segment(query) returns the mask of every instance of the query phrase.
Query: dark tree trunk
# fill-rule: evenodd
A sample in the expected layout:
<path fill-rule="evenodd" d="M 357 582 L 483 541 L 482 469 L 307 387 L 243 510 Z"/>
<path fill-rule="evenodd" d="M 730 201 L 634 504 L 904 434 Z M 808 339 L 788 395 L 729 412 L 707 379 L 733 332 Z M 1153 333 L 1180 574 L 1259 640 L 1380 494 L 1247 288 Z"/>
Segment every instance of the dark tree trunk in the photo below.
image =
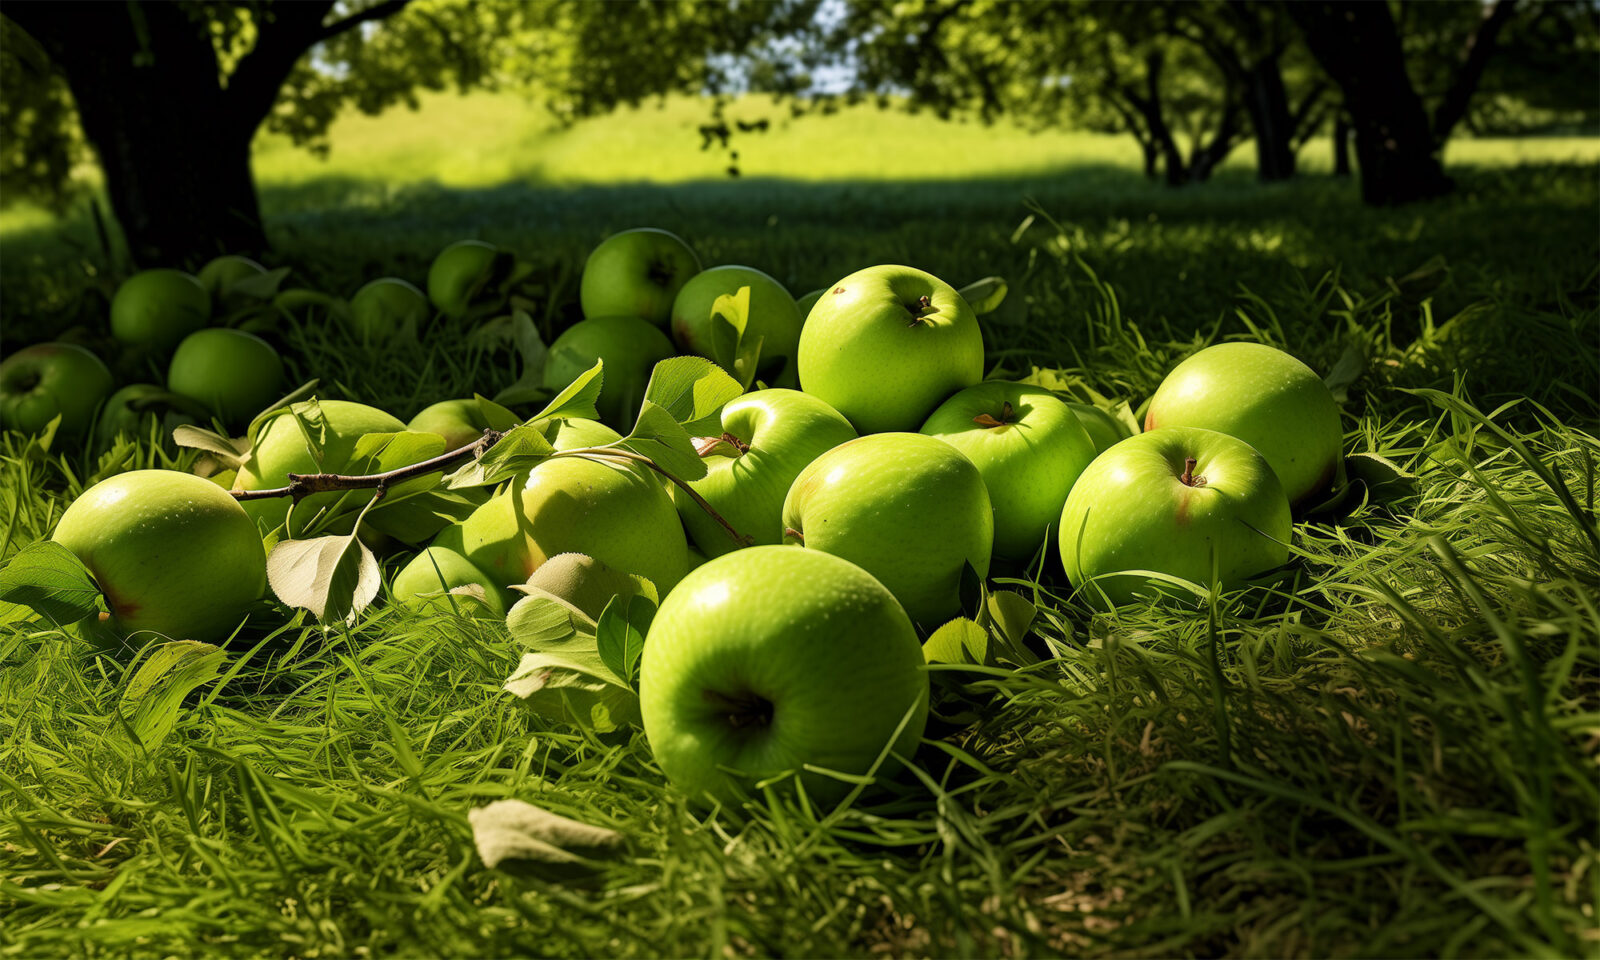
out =
<path fill-rule="evenodd" d="M 4 13 L 41 45 L 65 76 L 74 97 L 86 138 L 100 159 L 115 214 L 135 264 L 192 266 L 220 252 L 261 253 L 267 248 L 250 162 L 250 144 L 293 66 L 310 47 L 341 32 L 399 11 L 408 0 L 384 0 L 325 26 L 333 0 L 254 3 L 256 44 L 237 64 L 224 89 L 210 34 L 211 19 L 200 6 L 170 2 L 74 3 L 41 1 L 5 4 Z"/>
<path fill-rule="evenodd" d="M 1156 144 L 1152 141 L 1141 141 L 1140 145 L 1143 158 L 1143 171 L 1146 179 L 1152 180 L 1157 179 L 1160 154 Z"/>
<path fill-rule="evenodd" d="M 1250 65 L 1244 70 L 1245 103 L 1256 146 L 1258 178 L 1263 181 L 1280 181 L 1294 177 L 1296 166 L 1296 152 L 1293 142 L 1295 127 L 1278 57 L 1270 55 Z"/>
<path fill-rule="evenodd" d="M 1334 124 L 1332 137 L 1334 168 L 1334 175 L 1339 176 L 1351 176 L 1350 147 L 1350 140 L 1351 128 L 1347 115 L 1341 111 L 1337 116 Z"/>
<path fill-rule="evenodd" d="M 1229 90 L 1226 94 L 1222 116 L 1217 129 L 1209 140 L 1202 144 L 1197 142 L 1191 154 L 1188 177 L 1192 182 L 1205 182 L 1238 144 L 1242 130 L 1240 122 L 1241 106 L 1233 91 Z"/>
<path fill-rule="evenodd" d="M 1399 35 L 1387 2 L 1302 2 L 1287 4 L 1287 9 L 1300 27 L 1311 52 L 1328 75 L 1340 86 L 1355 132 L 1363 199 L 1372 205 L 1396 205 L 1442 195 L 1453 189 L 1453 183 L 1443 172 L 1426 111 L 1407 74 Z"/>
<path fill-rule="evenodd" d="M 253 125 L 246 127 L 230 116 L 219 81 L 219 69 L 204 19 L 193 19 L 180 4 L 108 4 L 87 10 L 72 3 L 7 4 L 6 13 L 38 40 L 65 75 L 77 106 L 85 135 L 100 160 L 112 206 L 136 265 L 188 265 L 222 250 L 260 253 L 266 246 L 249 161 Z"/>

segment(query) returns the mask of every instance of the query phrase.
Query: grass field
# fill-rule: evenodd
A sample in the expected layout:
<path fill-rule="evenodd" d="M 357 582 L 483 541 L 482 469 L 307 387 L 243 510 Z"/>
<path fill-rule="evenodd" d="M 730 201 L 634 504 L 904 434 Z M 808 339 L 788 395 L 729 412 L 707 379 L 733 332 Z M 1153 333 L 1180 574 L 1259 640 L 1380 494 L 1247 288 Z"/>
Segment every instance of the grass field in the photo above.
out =
<path fill-rule="evenodd" d="M 384 272 L 421 280 L 433 251 L 461 236 L 503 241 L 540 266 L 555 327 L 576 317 L 575 271 L 607 231 L 648 223 L 682 232 L 708 261 L 762 266 L 802 293 L 871 262 L 913 262 L 960 284 L 993 273 L 1011 280 L 1009 305 L 985 324 L 993 375 L 1023 375 L 1040 366 L 1138 406 L 1175 362 L 1215 338 L 1264 339 L 1347 379 L 1345 451 L 1381 453 L 1415 476 L 1415 494 L 1297 523 L 1291 566 L 1274 583 L 1216 596 L 1199 611 L 1151 606 L 1098 614 L 1072 599 L 1056 565 L 999 580 L 1039 601 L 1039 667 L 966 679 L 985 706 L 970 727 L 932 729 L 899 793 L 849 810 L 813 811 L 785 799 L 706 816 L 666 785 L 642 735 L 601 737 L 527 716 L 498 688 L 521 654 L 500 624 L 401 613 L 381 603 L 352 628 L 323 629 L 278 611 L 257 617 L 207 672 L 134 681 L 150 652 L 107 657 L 14 607 L 0 614 L 0 954 L 11 956 L 999 955 L 1578 956 L 1600 951 L 1600 529 L 1600 314 L 1595 141 L 1457 142 L 1449 157 L 1462 190 L 1447 200 L 1385 212 L 1360 208 L 1353 184 L 1318 174 L 1263 189 L 1237 164 L 1203 187 L 1174 192 L 1142 181 L 1122 141 L 853 113 L 741 140 L 743 178 L 720 178 L 721 156 L 696 152 L 693 104 L 622 115 L 551 135 L 515 100 L 434 98 L 412 123 L 342 122 L 326 167 L 268 141 L 257 152 L 269 229 L 297 283 L 343 293 Z M 518 373 L 515 355 L 471 344 L 462 325 L 441 322 L 415 341 L 369 345 L 313 318 L 278 332 L 294 375 L 407 418 L 430 401 L 504 388 Z M 0 299 L 7 347 L 57 331 L 103 346 L 108 264 L 82 214 L 61 224 L 15 207 L 0 215 Z M 583 883 L 484 869 L 474 851 L 466 811 L 508 795 L 625 832 L 631 854 Z M 13 434 L 0 439 L 0 559 L 46 535 L 74 495 L 101 476 L 167 460 L 159 443 L 45 453 Z M 1449 271 L 1407 276 L 1436 256 Z"/>

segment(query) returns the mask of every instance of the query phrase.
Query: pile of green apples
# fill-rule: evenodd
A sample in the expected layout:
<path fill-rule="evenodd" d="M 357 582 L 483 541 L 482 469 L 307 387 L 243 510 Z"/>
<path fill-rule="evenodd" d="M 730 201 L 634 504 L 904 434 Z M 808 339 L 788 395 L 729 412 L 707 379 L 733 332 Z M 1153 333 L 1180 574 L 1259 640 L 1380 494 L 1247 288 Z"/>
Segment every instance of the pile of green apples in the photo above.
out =
<path fill-rule="evenodd" d="M 912 266 L 870 266 L 798 299 L 773 277 L 745 265 L 704 268 L 685 241 L 666 231 L 640 228 L 610 237 L 589 255 L 580 280 L 581 319 L 549 344 L 542 377 L 552 394 L 600 364 L 605 382 L 591 418 L 563 417 L 544 436 L 559 453 L 495 488 L 443 494 L 425 510 L 391 509 L 364 490 L 240 502 L 230 493 L 282 487 L 293 473 L 368 473 L 425 460 L 523 422 L 516 412 L 482 397 L 436 403 L 405 423 L 381 410 L 336 399 L 295 403 L 257 418 L 230 471 L 211 479 L 173 471 L 132 471 L 97 484 L 67 509 L 53 537 L 85 565 L 105 599 L 102 627 L 206 641 L 226 639 L 265 592 L 267 544 L 335 531 L 404 557 L 387 588 L 394 606 L 497 620 L 563 640 L 537 651 L 537 684 L 593 650 L 618 604 L 643 596 L 652 610 L 626 646 L 615 688 L 632 704 L 664 774 L 696 799 L 734 802 L 787 773 L 810 798 L 832 802 L 910 760 L 929 722 L 930 682 L 923 639 L 963 613 L 963 583 L 995 571 L 1060 573 L 1090 609 L 1156 601 L 1192 616 L 1194 597 L 1244 585 L 1288 563 L 1293 517 L 1341 479 L 1340 409 L 1322 379 L 1291 355 L 1256 342 L 1207 346 L 1175 367 L 1144 406 L 1143 426 L 1034 384 L 986 379 L 984 333 L 972 304 L 952 285 Z M 679 354 L 709 358 L 745 391 L 691 426 L 704 476 L 678 482 L 615 446 L 634 425 L 657 365 Z M 362 287 L 344 314 L 374 332 L 443 315 L 466 318 L 500 308 L 515 258 L 491 245 L 469 241 L 446 248 L 430 272 L 427 295 L 393 277 Z M 113 321 L 154 341 L 205 322 L 206 286 L 171 270 L 128 280 L 183 291 L 188 320 L 168 320 L 177 297 L 157 297 L 159 319 Z M 7 423 L 28 429 L 50 410 L 8 406 Z M 172 381 L 192 337 L 228 329 L 197 329 L 176 339 Z M 55 376 L 98 389 L 107 376 L 66 370 Z M 277 389 L 282 368 L 261 353 L 258 372 Z M 224 422 L 238 398 L 207 405 Z M 573 631 L 548 632 L 550 614 Z"/>

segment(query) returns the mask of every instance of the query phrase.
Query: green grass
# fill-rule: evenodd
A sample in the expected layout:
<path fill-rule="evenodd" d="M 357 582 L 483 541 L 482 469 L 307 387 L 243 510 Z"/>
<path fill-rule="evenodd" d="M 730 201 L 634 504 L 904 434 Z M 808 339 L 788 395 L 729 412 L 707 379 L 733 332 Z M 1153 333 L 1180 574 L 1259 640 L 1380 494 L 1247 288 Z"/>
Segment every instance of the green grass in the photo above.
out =
<path fill-rule="evenodd" d="M 961 282 L 997 272 L 1012 280 L 1011 303 L 985 329 L 996 375 L 1047 367 L 1138 404 L 1180 358 L 1217 337 L 1277 343 L 1326 372 L 1347 358 L 1361 371 L 1344 403 L 1347 451 L 1378 451 L 1417 475 L 1417 496 L 1300 523 L 1286 576 L 1190 610 L 1150 607 L 1098 614 L 1070 600 L 1059 571 L 1003 571 L 999 582 L 1041 601 L 1035 643 L 1058 654 L 1026 673 L 967 678 L 985 709 L 971 727 L 932 729 L 899 793 L 865 807 L 811 812 L 786 799 L 706 816 L 666 786 L 641 735 L 598 738 L 527 716 L 498 688 L 521 654 L 501 626 L 375 607 L 355 628 L 324 630 L 281 613 L 257 618 L 227 650 L 219 680 L 137 697 L 138 656 L 107 657 L 14 609 L 0 612 L 0 955 L 251 955 L 1012 955 L 1577 956 L 1599 951 L 1600 538 L 1594 509 L 1600 469 L 1600 331 L 1593 153 L 1568 163 L 1458 165 L 1459 196 L 1393 212 L 1360 209 L 1352 185 L 1321 177 L 1263 190 L 1239 170 L 1195 191 L 1152 187 L 1111 156 L 1080 165 L 1019 134 L 982 167 L 862 170 L 811 136 L 808 154 L 842 166 L 824 177 L 758 170 L 752 145 L 739 183 L 657 162 L 664 183 L 500 182 L 504 169 L 576 170 L 603 130 L 564 160 L 500 161 L 521 134 L 513 127 L 463 182 L 391 179 L 399 156 L 434 141 L 370 123 L 343 172 L 309 177 L 267 143 L 260 157 L 273 236 L 301 283 L 344 291 L 386 271 L 417 279 L 440 244 L 470 234 L 506 241 L 541 266 L 555 325 L 575 316 L 575 269 L 606 230 L 650 222 L 684 232 L 710 262 L 752 262 L 803 291 L 869 262 L 912 261 Z M 323 394 L 375 402 L 404 417 L 435 399 L 497 390 L 517 377 L 513 354 L 473 345 L 460 325 L 442 324 L 415 341 L 369 347 L 314 319 L 280 333 L 294 374 L 323 377 Z M 50 236 L 7 215 L 0 242 L 7 343 L 63 324 L 100 343 L 107 269 L 81 219 Z M 631 854 L 586 883 L 561 883 L 481 867 L 465 812 L 508 795 L 627 833 Z M 154 438 L 102 456 L 80 448 L 44 454 L 13 434 L 0 439 L 0 559 L 45 535 L 75 494 L 100 476 L 168 461 Z M 1435 291 L 1403 276 L 1437 254 L 1451 267 Z M 470 106 L 440 151 L 504 113 Z M 382 137 L 400 149 L 358 176 L 357 147 Z"/>

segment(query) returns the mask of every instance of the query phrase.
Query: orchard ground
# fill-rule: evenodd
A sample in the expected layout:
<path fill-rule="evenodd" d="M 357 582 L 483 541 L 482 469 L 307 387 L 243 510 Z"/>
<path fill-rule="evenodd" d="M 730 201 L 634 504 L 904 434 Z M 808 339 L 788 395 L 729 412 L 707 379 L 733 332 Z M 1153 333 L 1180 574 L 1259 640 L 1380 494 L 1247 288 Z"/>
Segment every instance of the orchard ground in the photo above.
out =
<path fill-rule="evenodd" d="M 866 808 L 808 813 L 786 802 L 705 818 L 665 785 L 642 736 L 601 738 L 529 719 L 498 688 L 520 656 L 500 627 L 376 608 L 352 631 L 260 622 L 204 669 L 133 683 L 146 658 L 108 659 L 10 609 L 0 615 L 0 950 L 20 956 L 391 952 L 410 955 L 923 954 L 1573 955 L 1598 949 L 1600 534 L 1595 528 L 1600 386 L 1596 140 L 1456 141 L 1447 156 L 1461 191 L 1440 202 L 1375 212 L 1356 203 L 1356 183 L 1326 176 L 1326 143 L 1307 147 L 1308 176 L 1280 186 L 1254 184 L 1245 151 L 1211 183 L 1175 192 L 1142 180 L 1131 141 L 852 111 L 736 138 L 743 178 L 725 178 L 726 153 L 694 150 L 703 107 L 680 101 L 552 132 L 519 99 L 433 97 L 419 116 L 341 121 L 327 166 L 269 140 L 257 145 L 264 209 L 292 283 L 349 295 L 365 280 L 392 273 L 419 283 L 434 252 L 463 236 L 503 242 L 542 267 L 552 330 L 576 318 L 576 277 L 586 251 L 611 230 L 653 224 L 684 234 L 706 263 L 749 263 L 804 292 L 873 262 L 911 262 L 959 284 L 996 273 L 1012 282 L 1007 305 L 985 324 L 994 375 L 1023 375 L 1036 365 L 1138 405 L 1175 363 L 1209 339 L 1246 336 L 1285 347 L 1346 385 L 1346 452 L 1377 451 L 1416 476 L 1415 494 L 1299 525 L 1289 576 L 1189 611 L 1150 607 L 1099 615 L 1067 599 L 1058 568 L 1007 571 L 999 584 L 1040 600 L 1038 631 L 1066 652 L 1027 673 L 970 677 L 990 704 L 974 727 L 934 730 L 918 756 L 922 779 L 905 798 Z M 515 355 L 446 323 L 410 343 L 366 345 L 314 318 L 284 331 L 294 376 L 322 378 L 321 395 L 376 403 L 404 419 L 437 399 L 492 393 L 517 378 Z M 0 214 L 0 335 L 7 350 L 80 324 L 97 338 L 116 271 L 81 206 L 63 223 L 18 206 Z M 631 856 L 583 883 L 484 870 L 473 851 L 466 811 L 508 795 L 627 833 Z M 14 435 L 0 441 L 0 559 L 47 534 L 73 496 L 102 475 L 172 462 L 156 441 L 97 458 L 75 449 L 44 454 Z"/>

